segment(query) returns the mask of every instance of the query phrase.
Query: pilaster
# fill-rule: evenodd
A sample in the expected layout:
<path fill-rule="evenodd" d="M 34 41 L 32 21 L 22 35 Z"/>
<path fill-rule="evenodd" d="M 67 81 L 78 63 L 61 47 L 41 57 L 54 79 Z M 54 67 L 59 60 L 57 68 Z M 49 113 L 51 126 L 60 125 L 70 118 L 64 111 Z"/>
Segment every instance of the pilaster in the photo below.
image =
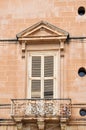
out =
<path fill-rule="evenodd" d="M 60 40 L 60 94 L 61 98 L 64 98 L 64 40 Z"/>

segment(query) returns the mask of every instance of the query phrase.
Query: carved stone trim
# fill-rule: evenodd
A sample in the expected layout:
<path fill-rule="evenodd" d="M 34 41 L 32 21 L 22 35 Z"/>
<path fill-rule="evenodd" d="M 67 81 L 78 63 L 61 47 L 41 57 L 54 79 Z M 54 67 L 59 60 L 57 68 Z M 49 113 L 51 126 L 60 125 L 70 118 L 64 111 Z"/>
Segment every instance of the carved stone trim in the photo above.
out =
<path fill-rule="evenodd" d="M 15 121 L 17 122 L 21 122 L 22 118 L 26 116 L 27 118 L 31 118 L 31 117 L 35 118 L 35 116 L 38 120 L 41 119 L 39 120 L 43 119 L 44 115 L 46 117 L 44 118 L 55 117 L 53 118 L 57 117 L 56 118 L 60 116 L 62 120 L 63 119 L 64 119 L 66 117 L 68 117 L 69 118 L 71 114 L 70 105 L 71 101 L 70 103 L 70 99 L 68 100 L 69 99 L 65 100 L 67 99 L 62 100 L 61 98 L 61 101 L 57 99 L 56 101 L 56 99 L 48 100 L 44 99 L 42 100 L 38 99 L 34 100 L 30 99 L 24 100 L 25 99 L 20 100 L 16 99 L 18 100 L 13 99 L 12 106 L 13 104 L 12 111 L 13 111 L 12 115 Z M 62 102 L 63 100 L 63 104 Z M 63 118 L 61 117 L 65 117 Z"/>
<path fill-rule="evenodd" d="M 47 40 L 45 41 L 51 40 L 55 40 L 66 39 L 68 37 L 61 37 L 63 36 L 56 37 L 52 36 L 54 37 L 50 36 L 46 36 L 48 37 L 43 36 L 40 36 L 36 37 L 31 37 L 23 38 L 25 37 L 20 38 L 22 37 L 18 38 L 19 41 L 27 40 L 25 41 L 34 41 Z"/>
<path fill-rule="evenodd" d="M 25 58 L 26 47 L 28 46 L 29 42 L 26 41 L 28 40 L 24 41 L 26 40 L 21 40 L 23 41 L 20 41 L 22 53 L 22 58 Z M 60 48 L 60 56 L 63 57 L 64 57 L 64 48 L 65 50 L 64 45 L 64 40 L 62 39 L 59 40 L 60 46 L 59 50 Z M 40 40 L 40 39 L 39 38 L 39 40 Z M 49 42 L 49 39 L 48 40 Z M 28 44 L 27 45 L 27 43 L 28 43 Z"/>

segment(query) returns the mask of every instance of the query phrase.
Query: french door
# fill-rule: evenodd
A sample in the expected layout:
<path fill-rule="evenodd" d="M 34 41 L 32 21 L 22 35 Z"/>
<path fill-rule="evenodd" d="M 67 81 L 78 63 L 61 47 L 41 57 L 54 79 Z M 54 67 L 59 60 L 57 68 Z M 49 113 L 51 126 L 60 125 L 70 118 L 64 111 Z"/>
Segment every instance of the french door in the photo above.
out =
<path fill-rule="evenodd" d="M 58 92 L 57 91 L 57 69 L 58 71 L 57 66 L 58 68 L 57 62 L 58 56 L 57 58 L 57 53 L 55 52 L 41 52 L 37 53 L 33 52 L 34 53 L 29 53 L 28 62 L 28 94 L 30 98 L 43 98 L 47 99 L 51 98 L 55 98 Z"/>

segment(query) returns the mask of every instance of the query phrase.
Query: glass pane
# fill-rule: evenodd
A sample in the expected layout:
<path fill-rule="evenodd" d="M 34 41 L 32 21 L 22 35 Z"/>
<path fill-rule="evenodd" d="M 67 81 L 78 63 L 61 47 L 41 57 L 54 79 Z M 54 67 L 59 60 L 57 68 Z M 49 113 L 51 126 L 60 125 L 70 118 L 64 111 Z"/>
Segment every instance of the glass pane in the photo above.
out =
<path fill-rule="evenodd" d="M 41 81 L 39 80 L 32 80 L 31 89 L 31 98 L 40 98 L 41 96 Z"/>
<path fill-rule="evenodd" d="M 40 77 L 41 75 L 41 56 L 32 56 L 32 77 Z"/>
<path fill-rule="evenodd" d="M 44 59 L 44 77 L 53 77 L 53 71 L 54 61 L 54 57 L 52 56 L 45 56 Z"/>

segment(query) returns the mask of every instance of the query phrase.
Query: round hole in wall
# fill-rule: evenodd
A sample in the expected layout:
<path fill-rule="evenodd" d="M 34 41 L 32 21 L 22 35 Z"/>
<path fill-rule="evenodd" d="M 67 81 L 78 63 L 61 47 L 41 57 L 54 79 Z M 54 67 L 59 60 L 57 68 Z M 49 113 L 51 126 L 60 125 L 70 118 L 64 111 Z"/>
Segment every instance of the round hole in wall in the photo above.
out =
<path fill-rule="evenodd" d="M 81 77 L 85 76 L 86 72 L 84 67 L 80 67 L 82 68 L 79 68 L 78 73 L 79 76 Z"/>
<path fill-rule="evenodd" d="M 85 116 L 86 114 L 86 110 L 85 109 L 81 109 L 79 113 L 80 113 L 81 116 Z"/>
<path fill-rule="evenodd" d="M 85 14 L 85 8 L 82 6 L 78 8 L 78 14 L 82 16 L 83 15 Z"/>

